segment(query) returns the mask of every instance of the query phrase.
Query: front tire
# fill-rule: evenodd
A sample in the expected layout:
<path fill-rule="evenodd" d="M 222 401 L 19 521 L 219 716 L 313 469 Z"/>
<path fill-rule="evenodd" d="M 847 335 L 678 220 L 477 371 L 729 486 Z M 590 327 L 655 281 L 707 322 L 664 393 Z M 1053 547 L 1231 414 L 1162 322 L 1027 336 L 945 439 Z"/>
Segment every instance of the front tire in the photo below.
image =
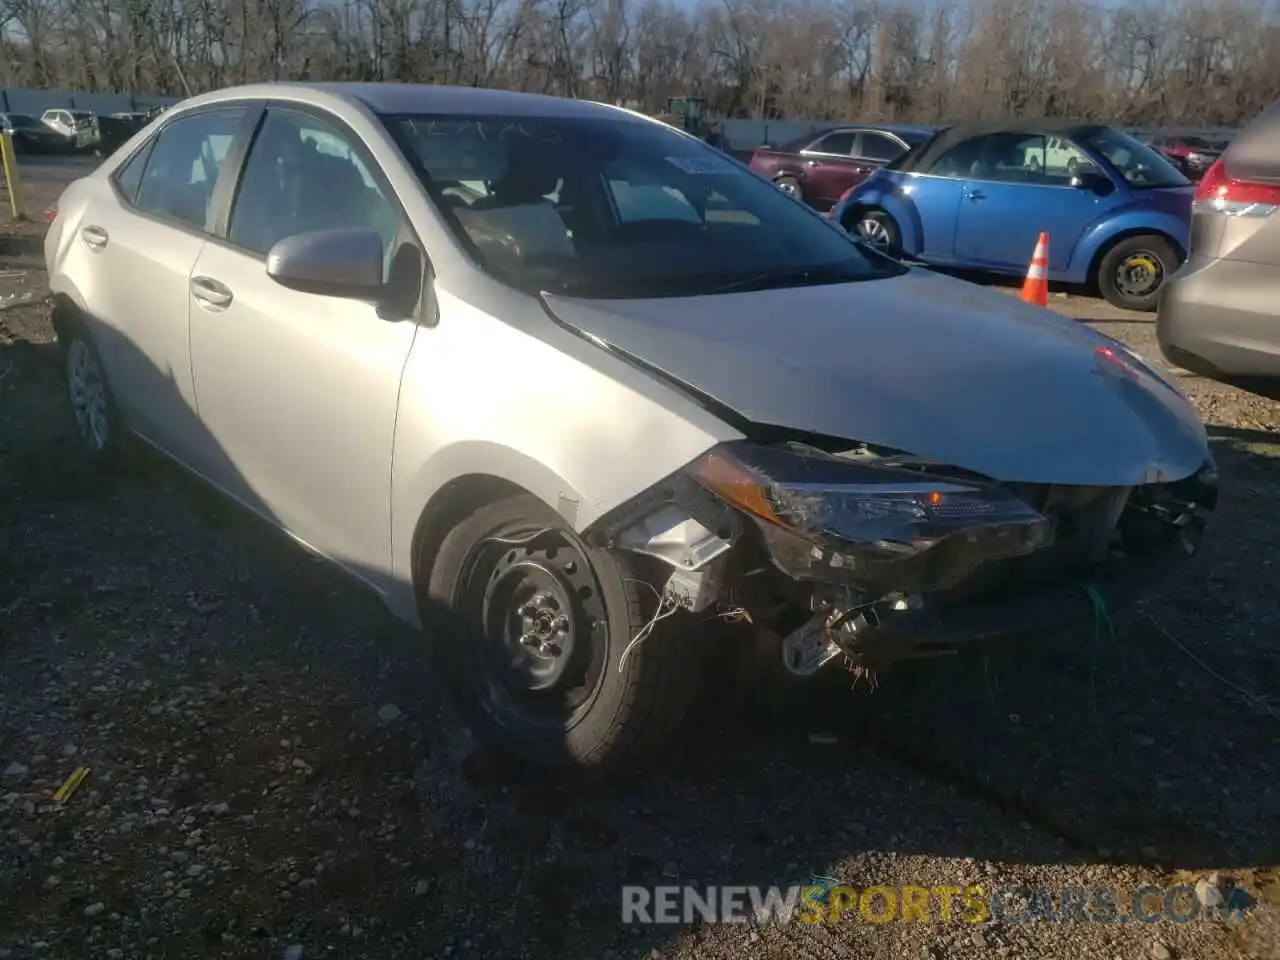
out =
<path fill-rule="evenodd" d="M 895 259 L 900 259 L 902 252 L 901 232 L 896 222 L 888 212 L 879 208 L 856 208 L 847 213 L 844 225 L 849 232 L 877 250 Z"/>
<path fill-rule="evenodd" d="M 91 462 L 105 468 L 118 466 L 124 442 L 123 422 L 113 396 L 99 352 L 84 328 L 78 324 L 69 331 L 64 347 L 64 361 L 67 391 L 81 448 Z"/>
<path fill-rule="evenodd" d="M 804 198 L 800 183 L 798 179 L 788 175 L 784 175 L 775 179 L 774 184 L 781 192 L 795 200 L 803 202 Z"/>
<path fill-rule="evenodd" d="M 432 567 L 424 622 L 433 654 L 456 705 L 478 737 L 524 766 L 545 770 L 611 770 L 634 766 L 667 742 L 685 716 L 698 686 L 700 659 L 693 639 L 680 635 L 675 618 L 658 624 L 641 643 L 630 644 L 656 614 L 657 598 L 630 557 L 587 545 L 542 501 L 528 494 L 493 502 L 461 522 L 445 537 Z M 628 645 L 632 645 L 622 669 L 618 667 Z"/>
<path fill-rule="evenodd" d="M 1145 312 L 1154 311 L 1167 278 L 1179 266 L 1180 258 L 1174 246 L 1166 239 L 1157 235 L 1140 235 L 1123 239 L 1112 247 L 1099 261 L 1094 280 L 1098 290 L 1109 303 L 1122 309 Z"/>

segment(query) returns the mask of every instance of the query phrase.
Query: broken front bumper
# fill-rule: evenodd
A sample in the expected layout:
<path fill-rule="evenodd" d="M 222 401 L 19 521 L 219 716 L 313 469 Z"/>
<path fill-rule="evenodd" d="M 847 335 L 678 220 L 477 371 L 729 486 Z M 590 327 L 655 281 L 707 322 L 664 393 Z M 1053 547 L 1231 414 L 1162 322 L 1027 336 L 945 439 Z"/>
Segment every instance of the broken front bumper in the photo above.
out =
<path fill-rule="evenodd" d="M 1204 526 L 1203 512 L 1217 504 L 1217 474 L 1210 460 L 1196 474 L 1177 481 L 1126 488 L 1004 484 L 929 466 L 913 471 L 905 458 L 853 464 L 806 452 L 798 469 L 794 451 L 736 447 L 715 452 L 594 529 L 600 544 L 647 555 L 669 567 L 662 596 L 690 612 L 750 621 L 782 641 L 782 663 L 796 676 L 811 676 L 838 657 L 850 666 L 877 669 L 895 661 L 954 652 L 979 642 L 1058 634 L 1105 623 L 1112 613 L 1162 584 L 1198 549 Z"/>
<path fill-rule="evenodd" d="M 1016 640 L 1030 642 L 1087 629 L 1106 629 L 1109 620 L 1134 602 L 1158 590 L 1188 564 L 1196 546 L 1175 538 L 1144 555 L 1117 558 L 1088 575 L 1034 588 L 1015 597 L 965 600 L 923 609 L 892 610 L 878 615 L 876 626 L 854 632 L 852 649 L 865 661 L 881 665 L 897 660 L 958 652 L 985 642 Z"/>

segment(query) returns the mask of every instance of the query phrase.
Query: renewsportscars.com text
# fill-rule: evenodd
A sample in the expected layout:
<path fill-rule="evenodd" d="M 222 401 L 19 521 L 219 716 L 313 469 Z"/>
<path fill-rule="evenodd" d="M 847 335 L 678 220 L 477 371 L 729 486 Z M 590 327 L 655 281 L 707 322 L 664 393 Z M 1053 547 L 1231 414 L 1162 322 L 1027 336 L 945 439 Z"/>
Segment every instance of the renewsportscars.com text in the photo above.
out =
<path fill-rule="evenodd" d="M 1125 891 L 1111 885 L 1047 887 L 923 886 L 870 886 L 862 888 L 841 884 L 779 887 L 739 886 L 665 886 L 653 887 L 630 886 L 622 888 L 622 920 L 624 924 L 686 924 L 695 922 L 830 923 L 853 921 L 882 924 L 891 922 L 950 923 L 1020 922 L 1110 924 L 1236 920 L 1245 917 L 1251 905 L 1242 890 L 1232 890 L 1219 907 L 1202 907 L 1194 888 L 1186 884 L 1167 887 L 1144 886 Z"/>

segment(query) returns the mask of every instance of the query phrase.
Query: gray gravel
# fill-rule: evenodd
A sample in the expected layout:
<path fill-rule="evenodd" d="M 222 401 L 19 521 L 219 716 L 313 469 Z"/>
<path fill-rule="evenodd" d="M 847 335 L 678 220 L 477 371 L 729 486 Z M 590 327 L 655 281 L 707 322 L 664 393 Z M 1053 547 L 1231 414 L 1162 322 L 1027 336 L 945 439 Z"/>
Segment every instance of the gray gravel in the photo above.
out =
<path fill-rule="evenodd" d="M 1265 898 L 1280 869 L 1280 604 L 1277 600 L 1275 494 L 1280 477 L 1280 404 L 1196 379 L 1180 380 L 1210 421 L 1226 487 L 1205 558 L 1111 635 L 1029 641 L 1024 655 L 927 662 L 884 675 L 875 692 L 819 691 L 789 709 L 701 718 L 660 776 L 627 787 L 570 789 L 515 780 L 474 750 L 422 666 L 419 640 L 336 572 L 160 464 L 146 463 L 115 483 L 88 473 L 75 453 L 52 349 L 32 231 L 0 229 L 0 300 L 17 289 L 35 293 L 34 303 L 0 310 L 0 821 L 0 958 L 327 957 L 1045 958 L 1277 957 L 1280 906 Z M 944 924 L 621 927 L 621 884 L 799 884 L 818 874 L 853 884 L 1197 885 L 1239 883 L 1262 900 L 1244 924 Z M 1120 315 L 1093 300 L 1055 297 L 1054 307 L 1096 323 L 1155 359 L 1148 318 Z M 80 765 L 92 772 L 67 802 L 54 802 L 52 792 Z"/>

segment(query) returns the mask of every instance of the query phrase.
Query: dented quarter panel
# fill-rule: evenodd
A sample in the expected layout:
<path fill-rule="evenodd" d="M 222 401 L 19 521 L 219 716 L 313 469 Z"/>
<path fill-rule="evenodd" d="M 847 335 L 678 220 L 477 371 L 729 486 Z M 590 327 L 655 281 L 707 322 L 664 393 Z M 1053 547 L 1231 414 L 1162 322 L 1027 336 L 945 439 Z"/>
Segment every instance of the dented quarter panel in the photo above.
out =
<path fill-rule="evenodd" d="M 648 363 L 757 424 L 814 432 L 894 448 L 1012 482 L 1121 486 L 1179 479 L 1191 475 L 1210 458 L 1206 432 L 1194 408 L 1170 382 L 1142 362 L 1135 362 L 1128 377 L 1115 375 L 1095 354 L 1097 347 L 1111 347 L 1127 361 L 1133 356 L 1123 345 L 1074 321 L 979 286 L 919 269 L 894 279 L 683 298 L 595 301 L 548 296 L 548 305 L 562 321 Z"/>

